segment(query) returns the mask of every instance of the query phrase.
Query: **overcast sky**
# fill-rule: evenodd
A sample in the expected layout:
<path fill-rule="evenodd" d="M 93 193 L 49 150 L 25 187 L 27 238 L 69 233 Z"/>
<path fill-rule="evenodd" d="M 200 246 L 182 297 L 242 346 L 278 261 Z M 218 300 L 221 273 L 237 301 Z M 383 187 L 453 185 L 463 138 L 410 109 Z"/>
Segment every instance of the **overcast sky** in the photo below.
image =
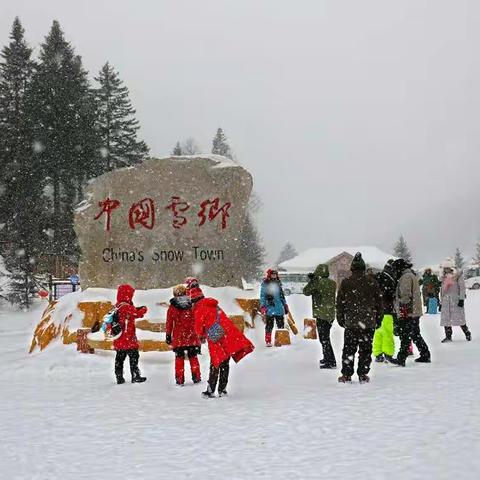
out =
<path fill-rule="evenodd" d="M 476 0 L 136 0 L 41 0 L 0 0 L 0 44 L 5 45 L 14 16 L 20 15 L 29 43 L 37 48 L 56 18 L 93 77 L 107 59 L 114 65 L 129 88 L 142 126 L 141 133 L 155 157 L 170 153 L 176 141 L 192 135 L 206 152 L 217 127 L 222 125 L 239 160 L 254 175 L 255 187 L 265 204 L 258 218 L 259 228 L 273 259 L 288 239 L 300 250 L 315 246 L 375 244 L 388 251 L 402 231 L 413 250 L 416 263 L 436 262 L 453 253 L 457 245 L 470 254 L 480 233 L 480 163 L 478 154 L 480 145 L 480 2 Z"/>

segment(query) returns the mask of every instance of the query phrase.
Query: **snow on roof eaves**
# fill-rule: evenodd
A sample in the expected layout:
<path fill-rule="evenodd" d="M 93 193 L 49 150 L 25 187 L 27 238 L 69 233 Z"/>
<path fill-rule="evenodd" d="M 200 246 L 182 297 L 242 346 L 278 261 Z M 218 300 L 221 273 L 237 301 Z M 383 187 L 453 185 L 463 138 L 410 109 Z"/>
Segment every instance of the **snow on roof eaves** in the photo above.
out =
<path fill-rule="evenodd" d="M 313 248 L 309 249 L 290 260 L 280 263 L 279 268 L 289 271 L 312 271 L 317 265 L 330 262 L 333 259 L 343 253 L 349 253 L 352 257 L 358 252 L 362 253 L 362 257 L 369 266 L 380 269 L 384 266 L 388 259 L 395 258 L 394 256 L 387 253 L 374 246 L 360 246 L 356 247 L 339 247 Z"/>

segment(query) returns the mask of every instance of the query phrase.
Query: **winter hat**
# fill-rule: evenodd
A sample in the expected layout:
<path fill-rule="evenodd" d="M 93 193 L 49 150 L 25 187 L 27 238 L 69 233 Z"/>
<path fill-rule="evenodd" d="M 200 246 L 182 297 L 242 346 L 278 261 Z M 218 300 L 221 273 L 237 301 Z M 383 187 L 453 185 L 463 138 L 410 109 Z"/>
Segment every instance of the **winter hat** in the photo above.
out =
<path fill-rule="evenodd" d="M 364 261 L 360 252 L 357 252 L 354 257 L 351 264 L 351 271 L 365 271 L 366 269 L 366 265 Z"/>
<path fill-rule="evenodd" d="M 268 269 L 266 272 L 266 278 L 269 279 L 271 278 L 273 274 L 276 274 L 278 277 L 278 271 L 274 269 Z"/>
<path fill-rule="evenodd" d="M 454 261 L 450 258 L 446 258 L 441 264 L 441 268 L 444 269 L 452 269 L 452 271 L 455 267 Z"/>
<path fill-rule="evenodd" d="M 176 296 L 183 296 L 187 294 L 187 289 L 184 284 L 180 284 L 173 287 L 173 295 Z"/>
<path fill-rule="evenodd" d="M 187 292 L 192 302 L 196 302 L 204 298 L 204 296 L 203 292 L 200 287 L 195 287 L 191 289 L 188 289 L 188 292 Z"/>
<path fill-rule="evenodd" d="M 199 280 L 194 277 L 187 277 L 184 282 L 188 290 L 189 289 L 199 287 Z"/>

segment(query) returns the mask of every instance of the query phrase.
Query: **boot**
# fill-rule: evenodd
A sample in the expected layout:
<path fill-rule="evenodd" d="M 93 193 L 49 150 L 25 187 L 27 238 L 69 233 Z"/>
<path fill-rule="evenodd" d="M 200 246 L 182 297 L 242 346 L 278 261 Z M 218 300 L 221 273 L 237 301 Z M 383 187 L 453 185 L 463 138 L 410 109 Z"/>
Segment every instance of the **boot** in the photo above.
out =
<path fill-rule="evenodd" d="M 175 374 L 176 384 L 179 385 L 183 385 L 185 381 L 184 376 L 184 357 L 180 356 L 176 356 L 175 359 Z"/>
<path fill-rule="evenodd" d="M 420 363 L 431 363 L 431 358 L 426 356 L 421 356 L 416 359 L 415 358 L 415 362 Z"/>
<path fill-rule="evenodd" d="M 447 343 L 452 342 L 452 338 L 450 337 L 446 337 L 440 342 L 443 343 Z"/>
<path fill-rule="evenodd" d="M 201 374 L 200 365 L 197 356 L 189 358 L 193 384 L 196 384 L 201 382 Z"/>
<path fill-rule="evenodd" d="M 125 383 L 125 379 L 124 379 L 123 375 L 118 375 L 117 374 L 116 379 L 117 384 L 121 384 Z"/>
<path fill-rule="evenodd" d="M 465 333 L 466 339 L 467 341 L 471 341 L 471 333 L 470 331 L 466 331 Z"/>
<path fill-rule="evenodd" d="M 212 398 L 216 397 L 215 396 L 214 391 L 213 393 L 210 387 L 211 386 L 208 386 L 206 391 L 202 392 L 201 395 L 202 397 L 207 399 Z"/>
<path fill-rule="evenodd" d="M 397 358 L 395 358 L 391 357 L 390 362 L 395 365 L 403 367 L 405 367 L 405 362 L 404 360 L 400 360 Z"/>
<path fill-rule="evenodd" d="M 138 369 L 133 372 L 132 373 L 132 378 L 131 382 L 134 383 L 142 383 L 146 381 L 147 379 L 146 377 L 142 377 L 139 370 Z"/>
<path fill-rule="evenodd" d="M 394 360 L 392 356 L 385 354 L 384 353 L 385 362 L 390 363 L 394 363 L 393 360 Z"/>
<path fill-rule="evenodd" d="M 376 362 L 381 363 L 385 362 L 385 359 L 384 354 L 381 354 L 377 356 L 376 355 L 375 360 Z"/>
<path fill-rule="evenodd" d="M 445 343 L 452 342 L 452 335 L 453 331 L 452 327 L 447 326 L 445 327 L 444 328 L 445 333 L 445 337 L 441 342 L 441 343 Z"/>
<path fill-rule="evenodd" d="M 272 334 L 270 331 L 269 333 L 265 333 L 265 338 L 266 346 L 268 347 L 272 347 Z"/>
<path fill-rule="evenodd" d="M 341 375 L 343 376 L 338 377 L 338 382 L 341 383 L 351 383 L 351 376 Z"/>
<path fill-rule="evenodd" d="M 323 365 L 325 363 L 325 359 L 321 359 L 319 362 L 320 365 Z"/>
<path fill-rule="evenodd" d="M 321 364 L 319 368 L 322 369 L 335 369 L 337 367 L 336 363 L 330 364 L 325 363 Z"/>
<path fill-rule="evenodd" d="M 370 379 L 368 375 L 364 374 L 365 375 L 359 375 L 359 383 L 361 384 L 365 383 L 369 383 Z"/>
<path fill-rule="evenodd" d="M 220 391 L 218 394 L 219 397 L 223 397 L 228 396 L 228 394 L 226 390 L 222 390 L 224 391 Z"/>

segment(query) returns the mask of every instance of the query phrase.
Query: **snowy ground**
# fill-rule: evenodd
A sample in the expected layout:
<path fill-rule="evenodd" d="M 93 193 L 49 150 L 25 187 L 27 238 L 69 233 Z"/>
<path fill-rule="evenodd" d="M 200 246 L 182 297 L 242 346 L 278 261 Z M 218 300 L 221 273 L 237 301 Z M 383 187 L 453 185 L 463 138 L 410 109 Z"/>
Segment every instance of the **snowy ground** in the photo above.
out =
<path fill-rule="evenodd" d="M 27 314 L 0 311 L 0 364 L 4 367 L 0 392 L 0 479 L 106 479 L 218 478 L 239 479 L 267 478 L 328 479 L 478 479 L 480 474 L 480 348 L 480 292 L 469 292 L 466 307 L 474 341 L 466 343 L 461 331 L 455 331 L 453 344 L 440 345 L 442 334 L 437 317 L 425 316 L 421 324 L 433 355 L 432 365 L 415 364 L 410 359 L 406 369 L 373 363 L 371 385 L 340 385 L 335 381 L 340 371 L 319 371 L 320 348 L 317 342 L 295 338 L 292 346 L 279 349 L 267 349 L 262 346 L 260 329 L 249 333 L 257 346 L 256 351 L 232 369 L 228 398 L 205 400 L 199 397 L 205 384 L 176 387 L 173 383 L 173 353 L 151 353 L 141 355 L 141 366 L 148 379 L 146 384 L 117 386 L 113 381 L 113 354 L 81 355 L 72 347 L 56 345 L 41 353 L 27 355 L 32 332 L 41 312 L 41 306 Z M 292 295 L 290 302 L 297 320 L 308 314 L 308 298 Z M 332 330 L 337 359 L 341 349 L 341 330 L 338 325 Z M 202 368 L 206 377 L 208 357 L 205 353 L 202 357 Z"/>

